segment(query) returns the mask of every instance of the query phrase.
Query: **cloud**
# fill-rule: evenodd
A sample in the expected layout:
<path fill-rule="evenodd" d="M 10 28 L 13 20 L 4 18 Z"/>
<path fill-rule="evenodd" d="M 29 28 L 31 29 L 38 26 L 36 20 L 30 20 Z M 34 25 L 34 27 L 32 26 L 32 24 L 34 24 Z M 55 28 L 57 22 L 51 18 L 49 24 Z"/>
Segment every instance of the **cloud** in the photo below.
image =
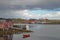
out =
<path fill-rule="evenodd" d="M 14 14 L 15 16 L 15 14 L 20 17 L 21 15 L 22 18 L 29 19 L 31 18 L 36 19 L 40 17 L 40 14 L 34 14 L 29 12 L 29 10 L 18 10 L 20 11 L 15 11 Z"/>
<path fill-rule="evenodd" d="M 28 10 L 20 10 L 13 13 L 17 13 L 15 14 L 19 16 L 20 15 L 26 17 L 32 17 L 32 14 L 29 13 Z"/>
<path fill-rule="evenodd" d="M 42 9 L 55 9 L 60 8 L 60 0 L 0 0 L 0 9 L 2 10 L 6 9 L 4 10 L 18 10 L 29 9 L 29 10 L 34 9 L 39 9 L 37 8 Z"/>
<path fill-rule="evenodd" d="M 60 16 L 60 12 L 59 10 L 56 14 L 56 16 Z"/>
<path fill-rule="evenodd" d="M 41 18 L 45 18 L 52 19 L 60 19 L 60 11 L 58 11 L 53 14 L 46 13 L 46 14 L 41 15 Z"/>
<path fill-rule="evenodd" d="M 17 12 L 19 11 L 15 12 L 15 13 L 19 15 L 19 13 L 22 17 L 23 15 L 23 18 L 30 19 L 31 18 L 36 19 L 43 18 L 54 19 L 60 19 L 60 11 L 56 11 L 53 15 L 53 12 L 52 14 L 48 13 L 44 14 L 40 14 L 36 13 L 38 14 L 30 13 L 29 14 L 29 10 L 23 10 L 21 11 Z"/>
<path fill-rule="evenodd" d="M 11 18 L 39 18 L 43 17 L 52 18 L 59 18 L 60 16 L 60 0 L 0 0 L 0 17 Z M 30 14 L 28 10 L 55 10 L 53 11 L 59 10 L 59 12 L 57 12 L 54 14 L 44 13 L 46 14 L 39 14 L 35 13 L 37 14 L 31 13 Z"/>
<path fill-rule="evenodd" d="M 9 10 L 11 11 L 7 11 L 3 12 L 2 10 L 0 17 L 5 18 L 20 18 L 31 19 L 29 18 L 37 19 L 42 18 L 55 19 L 60 19 L 60 11 L 56 11 L 53 15 L 53 12 L 52 14 L 50 13 L 40 14 L 36 13 L 38 14 L 32 13 L 30 13 L 29 10 L 13 10 L 15 11 Z"/>
<path fill-rule="evenodd" d="M 54 16 L 51 14 L 44 14 L 40 16 L 43 18 L 50 18 Z"/>

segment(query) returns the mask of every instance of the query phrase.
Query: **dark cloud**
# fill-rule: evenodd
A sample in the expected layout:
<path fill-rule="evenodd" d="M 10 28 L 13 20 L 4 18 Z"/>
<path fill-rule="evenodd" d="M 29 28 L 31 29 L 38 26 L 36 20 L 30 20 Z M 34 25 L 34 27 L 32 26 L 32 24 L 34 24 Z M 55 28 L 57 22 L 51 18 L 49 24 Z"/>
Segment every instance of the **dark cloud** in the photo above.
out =
<path fill-rule="evenodd" d="M 0 9 L 4 10 L 5 9 L 19 10 L 20 9 L 33 9 L 37 8 L 46 9 L 51 9 L 60 8 L 60 0 L 0 0 Z"/>
<path fill-rule="evenodd" d="M 22 10 L 39 10 L 37 9 L 41 10 L 43 9 L 43 10 L 47 9 L 45 10 L 56 10 L 54 11 L 59 10 L 60 11 L 59 7 L 60 9 L 60 0 L 0 0 L 0 17 L 12 17 L 10 18 L 15 17 L 25 17 L 21 15 L 20 16 L 16 15 L 15 16 L 15 11 Z M 16 14 L 17 14 L 17 13 L 16 12 Z M 13 17 L 13 15 L 14 15 L 14 16 Z"/>

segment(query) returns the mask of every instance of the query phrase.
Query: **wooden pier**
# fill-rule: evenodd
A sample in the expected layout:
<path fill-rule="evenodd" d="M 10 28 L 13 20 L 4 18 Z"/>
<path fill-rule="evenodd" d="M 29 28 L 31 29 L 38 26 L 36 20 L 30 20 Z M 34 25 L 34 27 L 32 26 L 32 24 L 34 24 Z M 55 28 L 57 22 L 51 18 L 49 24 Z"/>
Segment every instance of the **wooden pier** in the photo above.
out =
<path fill-rule="evenodd" d="M 13 27 L 9 28 L 2 28 L 2 31 L 1 29 L 0 34 L 12 34 L 20 32 L 34 32 L 30 30 L 29 29 L 29 25 L 31 24 L 14 24 Z M 7 31 L 7 29 L 8 29 L 8 30 Z"/>

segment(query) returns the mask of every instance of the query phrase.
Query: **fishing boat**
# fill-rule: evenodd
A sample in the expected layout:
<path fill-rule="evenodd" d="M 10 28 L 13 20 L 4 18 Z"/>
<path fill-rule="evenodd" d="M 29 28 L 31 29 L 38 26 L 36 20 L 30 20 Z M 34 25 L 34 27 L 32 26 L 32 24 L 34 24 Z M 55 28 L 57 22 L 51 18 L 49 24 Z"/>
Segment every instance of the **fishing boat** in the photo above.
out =
<path fill-rule="evenodd" d="M 23 34 L 23 38 L 27 38 L 30 37 L 30 34 Z"/>

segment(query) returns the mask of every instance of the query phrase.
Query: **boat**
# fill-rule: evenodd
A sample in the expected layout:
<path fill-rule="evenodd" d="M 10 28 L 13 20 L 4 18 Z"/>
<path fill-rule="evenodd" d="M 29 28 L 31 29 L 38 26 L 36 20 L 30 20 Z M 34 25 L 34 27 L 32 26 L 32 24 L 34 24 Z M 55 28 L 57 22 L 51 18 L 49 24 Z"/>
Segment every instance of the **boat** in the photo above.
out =
<path fill-rule="evenodd" d="M 30 34 L 23 34 L 23 38 L 27 38 L 30 37 Z"/>

